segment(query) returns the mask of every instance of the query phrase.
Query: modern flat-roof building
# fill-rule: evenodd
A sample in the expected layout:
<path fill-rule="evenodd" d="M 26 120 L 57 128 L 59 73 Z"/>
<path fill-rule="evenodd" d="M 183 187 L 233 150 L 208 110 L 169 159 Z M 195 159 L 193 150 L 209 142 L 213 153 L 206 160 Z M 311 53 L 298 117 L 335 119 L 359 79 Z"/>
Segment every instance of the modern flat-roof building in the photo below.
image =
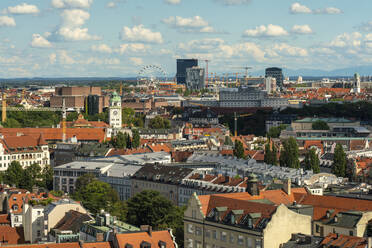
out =
<path fill-rule="evenodd" d="M 187 68 L 192 68 L 190 67 L 198 66 L 198 60 L 196 59 L 177 59 L 177 73 L 176 75 L 178 84 L 186 84 L 186 72 Z"/>
<path fill-rule="evenodd" d="M 282 88 L 283 86 L 283 73 L 281 68 L 276 67 L 272 67 L 270 68 L 266 68 L 265 73 L 265 77 L 271 77 L 276 79 L 276 84 L 278 88 Z"/>

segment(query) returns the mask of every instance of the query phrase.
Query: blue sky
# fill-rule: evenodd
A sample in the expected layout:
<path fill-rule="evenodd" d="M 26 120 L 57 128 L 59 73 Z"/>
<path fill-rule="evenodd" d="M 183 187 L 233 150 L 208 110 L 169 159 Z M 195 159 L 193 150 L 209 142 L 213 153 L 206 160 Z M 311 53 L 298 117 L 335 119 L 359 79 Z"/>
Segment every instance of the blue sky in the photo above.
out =
<path fill-rule="evenodd" d="M 269 66 L 278 66 L 293 69 L 307 68 L 328 70 L 347 67 L 372 64 L 372 18 L 370 14 L 372 4 L 371 0 L 175 0 L 0 0 L 0 77 L 7 78 L 11 77 L 110 76 L 135 76 L 142 66 L 152 64 L 159 65 L 171 76 L 175 75 L 177 58 L 211 59 L 209 71 L 218 73 L 235 72 L 239 66 L 251 66 L 257 71 Z"/>

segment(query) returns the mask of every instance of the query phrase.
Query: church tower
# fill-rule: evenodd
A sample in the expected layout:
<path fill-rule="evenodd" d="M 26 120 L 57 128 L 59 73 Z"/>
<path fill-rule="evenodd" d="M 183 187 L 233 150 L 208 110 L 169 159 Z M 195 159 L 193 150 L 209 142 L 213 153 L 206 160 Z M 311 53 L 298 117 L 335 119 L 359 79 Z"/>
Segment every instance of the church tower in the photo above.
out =
<path fill-rule="evenodd" d="M 354 87 L 353 91 L 354 93 L 359 94 L 361 91 L 361 84 L 360 75 L 357 73 L 355 73 L 354 76 L 354 82 L 353 89 Z"/>
<path fill-rule="evenodd" d="M 121 101 L 121 97 L 115 92 L 114 91 L 110 100 L 109 115 L 109 123 L 110 127 L 115 129 L 120 128 L 122 128 L 122 114 Z"/>

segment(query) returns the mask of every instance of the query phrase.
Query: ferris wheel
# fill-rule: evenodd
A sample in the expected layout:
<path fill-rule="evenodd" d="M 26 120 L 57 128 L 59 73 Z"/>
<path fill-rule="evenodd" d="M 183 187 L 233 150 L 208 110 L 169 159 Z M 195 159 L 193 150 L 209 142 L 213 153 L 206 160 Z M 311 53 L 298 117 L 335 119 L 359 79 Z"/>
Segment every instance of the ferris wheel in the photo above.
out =
<path fill-rule="evenodd" d="M 141 68 L 137 75 L 137 84 L 138 86 L 149 87 L 153 87 L 155 88 L 161 81 L 166 82 L 167 80 L 167 75 L 165 71 L 161 66 L 155 65 L 146 65 Z"/>

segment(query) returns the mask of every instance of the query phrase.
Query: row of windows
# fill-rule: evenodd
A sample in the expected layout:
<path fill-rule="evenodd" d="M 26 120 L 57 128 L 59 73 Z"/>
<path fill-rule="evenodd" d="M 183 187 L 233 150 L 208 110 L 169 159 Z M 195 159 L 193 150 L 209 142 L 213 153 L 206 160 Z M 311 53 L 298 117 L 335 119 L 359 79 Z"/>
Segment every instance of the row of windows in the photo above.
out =
<path fill-rule="evenodd" d="M 5 160 L 10 160 L 10 156 L 9 155 L 7 156 L 0 156 L 0 161 L 4 159 Z"/>
<path fill-rule="evenodd" d="M 262 244 L 262 240 L 260 239 L 255 239 L 251 237 L 245 237 L 242 235 L 236 235 L 232 233 L 229 234 L 225 231 L 220 231 L 208 229 L 206 229 L 205 232 L 205 236 L 206 240 L 210 239 L 211 240 L 220 240 L 220 241 L 232 244 L 236 244 L 240 246 L 244 246 L 248 248 L 261 248 Z M 193 234 L 197 236 L 203 236 L 201 227 L 197 226 L 195 226 L 192 224 L 187 224 L 187 231 L 189 234 Z M 195 247 L 193 246 L 187 246 L 190 247 Z"/>

